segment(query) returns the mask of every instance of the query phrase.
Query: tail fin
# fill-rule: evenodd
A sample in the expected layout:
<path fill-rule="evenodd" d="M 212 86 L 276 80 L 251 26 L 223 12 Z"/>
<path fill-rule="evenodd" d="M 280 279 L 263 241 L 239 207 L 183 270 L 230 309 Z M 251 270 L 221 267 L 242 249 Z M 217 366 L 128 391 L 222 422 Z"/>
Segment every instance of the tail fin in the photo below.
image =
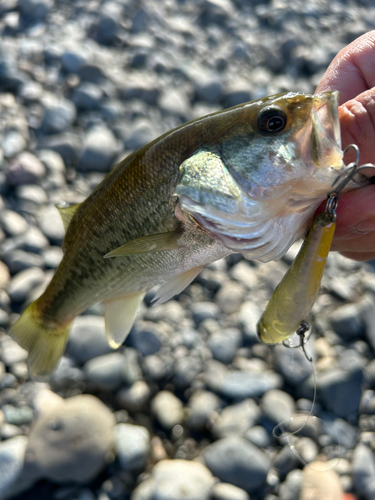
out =
<path fill-rule="evenodd" d="M 57 363 L 62 355 L 68 338 L 69 330 L 69 325 L 56 328 L 55 326 L 48 325 L 38 313 L 36 303 L 30 304 L 27 308 L 11 328 L 10 334 L 18 344 L 29 352 L 28 361 L 29 373 L 34 379 L 44 381 L 48 379 L 55 368 Z"/>

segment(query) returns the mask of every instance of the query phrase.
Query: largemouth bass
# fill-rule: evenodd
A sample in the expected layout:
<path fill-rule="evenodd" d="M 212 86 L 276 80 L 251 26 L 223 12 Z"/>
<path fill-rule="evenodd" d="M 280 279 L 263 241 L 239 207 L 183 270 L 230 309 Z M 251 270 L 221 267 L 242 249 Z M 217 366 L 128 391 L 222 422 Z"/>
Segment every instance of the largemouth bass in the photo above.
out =
<path fill-rule="evenodd" d="M 104 301 L 106 334 L 112 347 L 117 347 L 124 341 L 134 322 L 137 310 L 146 292 L 156 285 L 160 285 L 155 302 L 163 302 L 182 291 L 206 265 L 233 252 L 240 252 L 246 259 L 257 259 L 265 262 L 281 258 L 293 242 L 304 234 L 315 209 L 324 198 L 337 174 L 343 167 L 337 104 L 338 93 L 333 91 L 318 95 L 291 93 L 280 94 L 244 104 L 192 121 L 169 132 L 133 153 L 116 166 L 82 204 L 59 209 L 67 232 L 63 244 L 64 256 L 52 280 L 44 293 L 26 309 L 9 332 L 19 344 L 29 352 L 29 369 L 32 376 L 41 379 L 49 376 L 64 351 L 70 324 L 79 313 L 98 301 Z"/>

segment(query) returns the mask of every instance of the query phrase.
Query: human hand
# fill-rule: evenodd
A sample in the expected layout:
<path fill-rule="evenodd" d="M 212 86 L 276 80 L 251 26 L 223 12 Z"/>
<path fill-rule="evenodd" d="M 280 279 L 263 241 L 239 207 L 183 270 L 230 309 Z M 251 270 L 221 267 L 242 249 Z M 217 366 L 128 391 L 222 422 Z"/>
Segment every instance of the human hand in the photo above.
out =
<path fill-rule="evenodd" d="M 339 113 L 343 149 L 348 145 L 354 143 L 360 148 L 360 164 L 371 162 L 375 164 L 375 30 L 360 37 L 339 52 L 328 68 L 317 88 L 315 93 L 319 93 L 329 90 L 340 90 Z M 360 261 L 375 259 L 375 184 L 363 188 L 343 194 L 340 198 L 337 211 L 337 227 L 331 249 L 338 251 L 345 256 Z M 353 152 L 345 154 L 345 163 L 347 164 L 354 159 Z M 374 171 L 368 170 L 369 177 L 374 175 Z M 325 208 L 325 203 L 321 206 Z"/>

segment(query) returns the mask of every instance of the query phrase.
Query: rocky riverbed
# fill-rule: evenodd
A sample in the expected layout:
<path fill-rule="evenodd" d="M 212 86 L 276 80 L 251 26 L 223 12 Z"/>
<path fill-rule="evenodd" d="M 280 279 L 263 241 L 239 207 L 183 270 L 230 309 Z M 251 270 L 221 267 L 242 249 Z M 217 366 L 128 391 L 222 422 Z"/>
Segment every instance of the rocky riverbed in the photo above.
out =
<path fill-rule="evenodd" d="M 289 90 L 312 92 L 331 60 L 342 47 L 375 26 L 375 8 L 372 1 L 274 0 L 117 0 L 1 0 L 0 9 L 0 499 L 109 500 L 372 500 L 375 496 L 375 263 L 358 263 L 331 253 L 320 296 L 312 314 L 313 333 L 307 348 L 313 359 L 313 369 L 300 351 L 279 346 L 272 349 L 258 342 L 254 327 L 271 294 L 296 253 L 296 246 L 278 263 L 261 264 L 233 256 L 208 266 L 185 291 L 164 305 L 150 306 L 154 291 L 147 294 L 138 319 L 125 344 L 115 353 L 106 344 L 101 304 L 93 307 L 75 321 L 64 359 L 48 384 L 28 379 L 25 353 L 6 333 L 22 309 L 42 292 L 60 262 L 64 232 L 55 204 L 64 201 L 72 203 L 83 201 L 117 161 L 167 130 L 195 117 L 272 93 Z M 316 381 L 316 399 L 311 418 L 307 419 L 313 400 Z M 295 430 L 296 434 L 285 437 L 285 430 Z"/>

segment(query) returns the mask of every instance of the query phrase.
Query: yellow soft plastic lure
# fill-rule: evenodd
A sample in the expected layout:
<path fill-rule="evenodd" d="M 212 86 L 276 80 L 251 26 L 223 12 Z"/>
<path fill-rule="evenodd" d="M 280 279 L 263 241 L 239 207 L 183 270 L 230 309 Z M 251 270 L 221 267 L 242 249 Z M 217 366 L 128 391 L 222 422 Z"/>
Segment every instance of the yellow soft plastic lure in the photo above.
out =
<path fill-rule="evenodd" d="M 303 244 L 295 260 L 274 292 L 257 326 L 260 340 L 267 344 L 274 344 L 282 342 L 287 339 L 295 332 L 300 335 L 300 346 L 303 347 L 304 339 L 303 335 L 310 327 L 305 320 L 312 308 L 318 295 L 326 262 L 336 227 L 336 209 L 339 196 L 342 190 L 346 185 L 357 173 L 366 168 L 375 168 L 374 164 L 368 164 L 358 167 L 359 159 L 359 151 L 357 145 L 350 145 L 345 149 L 344 154 L 350 147 L 356 151 L 356 161 L 351 163 L 342 171 L 333 184 L 337 186 L 329 193 L 326 210 L 315 218 Z"/>

